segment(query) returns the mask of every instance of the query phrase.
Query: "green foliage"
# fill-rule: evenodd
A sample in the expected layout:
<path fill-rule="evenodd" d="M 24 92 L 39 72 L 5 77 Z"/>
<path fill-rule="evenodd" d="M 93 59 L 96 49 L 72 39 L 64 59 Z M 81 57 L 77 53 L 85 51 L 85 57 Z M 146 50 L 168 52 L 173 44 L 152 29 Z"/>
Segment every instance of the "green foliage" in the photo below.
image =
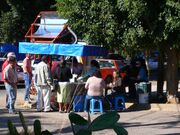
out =
<path fill-rule="evenodd" d="M 73 28 L 76 32 L 79 38 L 80 39 L 84 40 L 88 43 L 90 44 L 103 45 L 111 48 L 115 47 L 118 48 L 121 46 L 117 46 L 120 44 L 121 40 L 118 35 L 122 35 L 120 30 L 119 27 L 122 27 L 118 24 L 119 19 L 116 15 L 115 17 L 116 11 L 116 1 L 105 0 L 96 1 L 98 0 L 89 0 L 85 1 L 81 0 L 75 1 L 77 0 L 56 0 L 57 4 L 56 5 L 60 15 L 64 17 L 69 19 L 69 23 L 71 24 Z"/>
<path fill-rule="evenodd" d="M 19 135 L 19 133 L 18 133 L 16 128 L 10 120 L 8 120 L 8 127 L 10 135 Z"/>
<path fill-rule="evenodd" d="M 15 22 L 16 21 L 11 18 L 13 18 L 13 14 L 10 12 L 5 12 L 7 13 L 2 13 L 0 21 L 0 41 L 9 42 L 13 42 L 14 33 L 13 32 L 15 28 L 13 27 Z"/>
<path fill-rule="evenodd" d="M 37 135 L 41 135 L 41 124 L 39 120 L 35 120 L 34 123 L 34 134 Z"/>
<path fill-rule="evenodd" d="M 43 131 L 42 130 L 41 135 L 53 135 L 47 130 Z"/>
<path fill-rule="evenodd" d="M 106 46 L 110 48 L 119 49 L 129 51 L 138 50 L 143 49 L 156 48 L 160 45 L 165 42 L 173 47 L 179 48 L 179 42 L 180 36 L 179 32 L 180 26 L 180 2 L 176 0 L 166 0 L 162 1 L 154 0 L 135 0 L 131 1 L 127 0 L 98 0 L 89 0 L 85 1 L 81 0 L 56 0 L 57 2 L 56 6 L 58 10 L 60 15 L 64 17 L 69 19 L 69 22 L 75 30 L 79 38 L 84 40 L 90 44 L 102 45 Z"/>
<path fill-rule="evenodd" d="M 128 133 L 122 126 L 115 124 L 113 127 L 113 128 L 117 135 L 128 135 Z"/>
<path fill-rule="evenodd" d="M 82 129 L 78 130 L 75 134 L 76 135 L 92 135 L 92 132 L 90 130 L 86 129 Z"/>
<path fill-rule="evenodd" d="M 2 3 L 4 8 L 0 8 L 0 42 L 18 42 L 24 40 L 24 37 L 31 23 L 32 23 L 39 12 L 42 11 L 50 10 L 50 7 L 55 4 L 55 1 L 53 0 L 37 0 L 33 1 L 19 0 L 3 0 L 3 2 Z"/>
<path fill-rule="evenodd" d="M 25 122 L 24 117 L 21 112 L 19 112 L 19 116 L 24 130 L 24 135 L 28 135 L 28 129 Z"/>
<path fill-rule="evenodd" d="M 33 126 L 34 124 L 34 135 L 52 135 L 48 130 L 42 131 L 41 130 L 41 124 L 39 120 L 35 120 Z M 22 126 L 24 130 L 23 134 L 26 135 L 28 135 L 33 134 L 29 132 L 28 129 L 27 125 L 26 125 L 24 117 L 22 113 L 20 112 L 19 111 L 19 116 Z M 16 128 L 10 120 L 8 120 L 7 126 L 8 124 L 9 134 L 12 135 L 20 135 L 20 132 L 19 134 Z"/>
<path fill-rule="evenodd" d="M 73 123 L 77 125 L 87 125 L 88 123 L 88 121 L 86 120 L 78 114 L 72 112 L 72 113 L 69 114 L 69 118 L 71 121 L 71 123 Z"/>
<path fill-rule="evenodd" d="M 104 129 L 110 128 L 118 121 L 120 117 L 117 113 L 118 112 L 113 111 L 108 113 L 103 114 L 95 119 L 96 120 L 93 120 L 90 126 L 90 128 L 92 131 L 96 131 Z"/>
<path fill-rule="evenodd" d="M 117 124 L 118 121 L 120 117 L 118 113 L 115 111 L 111 111 L 113 112 L 110 112 L 103 114 L 99 116 L 91 122 L 89 112 L 88 115 L 88 121 L 87 121 L 82 117 L 79 115 L 72 112 L 69 114 L 69 118 L 71 123 L 71 125 L 74 135 L 81 135 L 85 134 L 87 135 L 91 135 L 93 131 L 96 131 L 106 129 L 110 129 L 108 128 L 114 129 L 114 130 L 117 134 L 118 135 L 127 135 L 128 133 L 123 127 Z M 72 124 L 81 125 L 82 125 L 86 127 L 86 128 L 81 129 L 76 132 L 74 130 L 74 125 Z"/>

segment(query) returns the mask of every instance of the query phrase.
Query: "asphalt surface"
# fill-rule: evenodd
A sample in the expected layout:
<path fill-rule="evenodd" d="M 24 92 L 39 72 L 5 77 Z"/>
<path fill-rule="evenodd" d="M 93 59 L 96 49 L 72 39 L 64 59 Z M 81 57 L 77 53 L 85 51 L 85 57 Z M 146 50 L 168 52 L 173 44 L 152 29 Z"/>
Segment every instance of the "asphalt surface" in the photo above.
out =
<path fill-rule="evenodd" d="M 118 122 L 120 124 L 127 130 L 129 135 L 179 135 L 180 133 L 180 116 L 179 105 L 175 105 L 176 107 L 172 110 L 165 111 L 157 109 L 149 108 L 141 106 L 141 108 L 128 109 L 133 107 L 133 105 L 128 105 L 127 103 L 126 108 L 127 106 L 127 111 L 123 112 L 119 112 L 120 116 L 120 118 Z M 28 129 L 33 132 L 33 123 L 35 119 L 39 119 L 41 122 L 42 126 L 42 130 L 48 130 L 55 135 L 71 135 L 73 134 L 71 129 L 70 124 L 67 113 L 52 112 L 48 113 L 40 112 L 36 112 L 35 109 L 24 108 L 22 104 L 23 104 L 23 102 L 24 88 L 20 88 L 19 87 L 17 96 L 18 95 L 16 103 L 16 110 L 22 112 L 25 118 L 26 124 L 28 125 Z M 18 114 L 8 114 L 8 112 L 5 108 L 5 100 L 6 94 L 4 89 L 0 89 L 0 134 L 3 135 L 8 133 L 7 124 L 7 120 L 11 120 L 14 123 L 18 130 L 22 132 L 22 127 L 19 118 Z M 94 132 L 93 135 L 98 135 L 102 134 L 115 135 L 114 131 L 111 129 L 105 129 L 107 130 L 103 130 L 96 132 Z M 80 115 L 86 118 L 87 118 L 87 113 L 81 111 Z M 91 119 L 95 119 L 99 114 L 93 114 L 95 115 L 91 115 Z"/>

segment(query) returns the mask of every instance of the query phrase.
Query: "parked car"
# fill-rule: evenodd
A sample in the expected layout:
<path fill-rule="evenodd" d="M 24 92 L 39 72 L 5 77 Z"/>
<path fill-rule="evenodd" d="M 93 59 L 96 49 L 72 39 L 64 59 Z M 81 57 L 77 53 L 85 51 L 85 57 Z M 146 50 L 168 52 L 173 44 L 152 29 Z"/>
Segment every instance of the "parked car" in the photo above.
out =
<path fill-rule="evenodd" d="M 100 71 L 103 79 L 104 79 L 107 84 L 111 82 L 112 82 L 113 78 L 113 72 L 118 71 L 122 70 L 120 69 L 126 66 L 126 62 L 125 64 L 124 60 L 120 60 L 106 59 L 96 59 L 99 63 L 100 67 Z"/>

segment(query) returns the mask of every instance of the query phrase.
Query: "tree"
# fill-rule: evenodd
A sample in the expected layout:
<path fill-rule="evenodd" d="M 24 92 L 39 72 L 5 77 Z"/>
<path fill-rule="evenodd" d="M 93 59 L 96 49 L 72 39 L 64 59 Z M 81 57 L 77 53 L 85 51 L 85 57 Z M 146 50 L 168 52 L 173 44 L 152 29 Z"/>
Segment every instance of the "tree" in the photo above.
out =
<path fill-rule="evenodd" d="M 167 89 L 169 97 L 175 97 L 177 93 L 178 85 L 178 80 L 177 76 L 178 70 L 178 63 L 179 49 L 180 45 L 179 44 L 180 36 L 179 32 L 180 28 L 180 21 L 179 23 L 180 17 L 180 5 L 179 1 L 169 0 L 164 1 L 152 0 L 151 1 L 145 0 L 137 0 L 131 1 L 123 0 L 119 0 L 119 6 L 120 10 L 126 10 L 128 13 L 128 19 L 130 24 L 127 28 L 127 33 L 125 33 L 124 40 L 126 44 L 128 41 L 132 41 L 132 43 L 136 44 L 136 46 L 140 45 L 142 47 L 145 45 L 154 45 L 161 50 L 166 52 L 167 56 L 167 64 L 168 62 L 167 71 L 168 75 L 167 76 Z"/>
<path fill-rule="evenodd" d="M 36 16 L 40 11 L 45 10 L 50 10 L 50 9 L 55 3 L 55 1 L 51 0 L 38 0 L 34 1 L 18 0 L 3 0 L 3 5 L 7 8 L 4 8 L 0 9 L 1 12 L 0 17 L 1 15 L 0 22 L 0 42 L 12 42 L 17 43 L 20 41 L 24 40 L 24 36 L 30 26 L 30 25 L 34 20 Z"/>
<path fill-rule="evenodd" d="M 122 36 L 121 25 L 123 20 L 123 16 L 125 17 L 120 11 L 119 14 L 116 6 L 117 2 L 118 1 L 106 0 L 85 0 L 87 1 L 81 0 L 77 0 L 79 1 L 73 0 L 55 0 L 58 1 L 56 5 L 60 15 L 65 18 L 68 18 L 71 25 L 77 34 L 80 40 L 81 39 L 85 41 L 89 44 L 102 45 L 111 48 L 118 48 L 122 46 L 119 46 L 122 41 L 121 36 Z"/>
<path fill-rule="evenodd" d="M 163 1 L 155 0 L 104 0 L 89 0 L 85 1 L 81 0 L 76 1 L 74 0 L 56 0 L 57 4 L 56 5 L 60 15 L 64 17 L 69 19 L 70 23 L 80 38 L 85 40 L 93 44 L 97 44 L 107 46 L 110 48 L 125 48 L 131 50 L 139 50 L 152 48 L 162 50 L 161 52 L 165 52 L 168 57 L 168 67 L 167 88 L 169 95 L 175 97 L 177 90 L 177 65 L 179 45 L 180 35 L 179 36 L 180 24 L 179 18 L 180 16 L 180 4 L 178 0 L 165 0 Z M 164 65 L 163 60 L 160 65 Z M 161 77 L 159 82 L 163 81 Z M 172 56 L 173 60 L 169 61 Z M 164 84 L 161 82 L 161 86 Z M 163 66 L 161 66 L 163 70 Z M 160 73 L 163 74 L 163 72 Z"/>

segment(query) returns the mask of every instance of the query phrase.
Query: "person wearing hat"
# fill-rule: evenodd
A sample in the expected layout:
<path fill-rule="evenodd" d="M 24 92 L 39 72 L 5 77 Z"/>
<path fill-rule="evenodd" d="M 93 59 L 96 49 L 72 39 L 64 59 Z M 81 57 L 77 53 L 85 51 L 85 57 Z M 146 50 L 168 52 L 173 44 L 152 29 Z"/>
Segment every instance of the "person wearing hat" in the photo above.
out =
<path fill-rule="evenodd" d="M 10 114 L 16 114 L 15 107 L 14 107 L 16 99 L 17 92 L 17 88 L 18 76 L 16 69 L 16 58 L 14 57 L 10 57 L 9 60 L 9 64 L 5 67 L 4 72 L 4 81 L 6 89 L 8 96 L 8 103 L 9 107 L 8 109 Z"/>
<path fill-rule="evenodd" d="M 10 52 L 7 54 L 7 58 L 4 62 L 2 66 L 2 80 L 4 83 L 4 75 L 3 71 L 5 68 L 9 63 L 9 58 L 12 57 L 16 58 L 16 56 L 14 52 Z"/>
<path fill-rule="evenodd" d="M 16 58 L 16 56 L 14 52 L 10 52 L 7 54 L 7 58 L 2 65 L 2 80 L 4 83 L 4 71 L 5 67 L 9 64 L 9 59 L 12 57 Z M 6 96 L 6 108 L 8 109 L 9 108 L 8 97 L 8 93 Z"/>

